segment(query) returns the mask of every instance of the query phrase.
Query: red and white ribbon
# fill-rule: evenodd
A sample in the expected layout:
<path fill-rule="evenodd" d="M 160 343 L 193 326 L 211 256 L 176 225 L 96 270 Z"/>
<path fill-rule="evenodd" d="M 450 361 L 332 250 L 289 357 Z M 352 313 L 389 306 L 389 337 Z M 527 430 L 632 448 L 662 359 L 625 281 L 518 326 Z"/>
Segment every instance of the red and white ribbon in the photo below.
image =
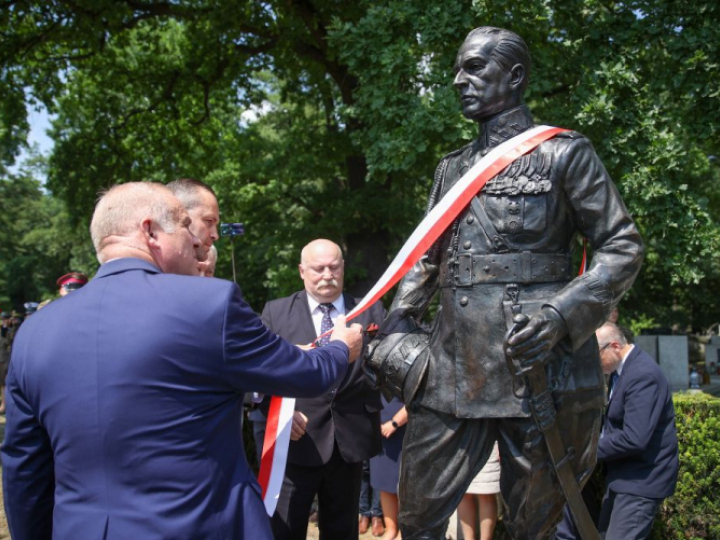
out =
<path fill-rule="evenodd" d="M 490 179 L 498 174 L 519 157 L 535 149 L 538 145 L 560 133 L 569 130 L 548 126 L 536 126 L 495 147 L 466 172 L 429 213 L 425 217 L 408 239 L 388 268 L 375 285 L 346 317 L 348 321 L 358 316 L 378 300 L 399 281 L 426 252 Z M 278 413 L 286 410 L 278 403 L 289 398 L 272 397 L 268 419 L 259 478 L 268 515 L 273 514 L 279 493 L 285 468 L 285 462 L 279 463 L 280 454 L 287 457 L 287 447 L 280 451 L 280 441 L 277 434 L 290 430 L 292 418 L 292 410 L 286 420 L 287 425 L 272 417 L 274 409 Z M 281 468 L 279 486 L 266 482 L 275 477 L 274 467 Z M 273 505 L 268 505 L 268 498 L 275 501 Z M 265 447 L 275 450 L 266 452 Z"/>
<path fill-rule="evenodd" d="M 587 268 L 587 247 L 588 241 L 587 237 L 583 237 L 583 253 L 578 276 L 582 276 L 586 272 Z"/>
<path fill-rule="evenodd" d="M 276 508 L 285 472 L 295 403 L 295 398 L 284 398 L 272 397 L 266 427 L 261 459 L 261 467 L 259 472 L 258 481 L 261 485 L 264 504 L 268 516 L 272 516 Z"/>

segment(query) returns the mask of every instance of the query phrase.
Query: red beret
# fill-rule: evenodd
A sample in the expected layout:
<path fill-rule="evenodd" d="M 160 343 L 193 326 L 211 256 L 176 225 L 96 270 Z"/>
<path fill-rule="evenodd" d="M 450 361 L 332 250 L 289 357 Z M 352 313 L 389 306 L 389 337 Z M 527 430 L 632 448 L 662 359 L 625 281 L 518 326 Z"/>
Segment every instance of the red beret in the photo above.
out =
<path fill-rule="evenodd" d="M 88 281 L 88 277 L 81 273 L 77 272 L 71 272 L 59 278 L 56 282 L 59 287 L 66 285 L 73 284 L 85 285 Z"/>

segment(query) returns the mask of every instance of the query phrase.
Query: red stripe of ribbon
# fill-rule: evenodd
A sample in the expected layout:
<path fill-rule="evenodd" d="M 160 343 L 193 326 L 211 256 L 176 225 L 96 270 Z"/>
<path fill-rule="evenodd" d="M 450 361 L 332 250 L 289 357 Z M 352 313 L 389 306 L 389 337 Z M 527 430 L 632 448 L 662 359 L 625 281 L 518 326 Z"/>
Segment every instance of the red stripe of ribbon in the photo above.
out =
<path fill-rule="evenodd" d="M 273 397 L 271 401 L 266 424 L 266 428 L 262 451 L 261 461 L 261 465 L 258 477 L 258 481 L 262 489 L 262 498 L 264 499 L 269 482 L 276 445 L 277 434 L 282 398 Z"/>

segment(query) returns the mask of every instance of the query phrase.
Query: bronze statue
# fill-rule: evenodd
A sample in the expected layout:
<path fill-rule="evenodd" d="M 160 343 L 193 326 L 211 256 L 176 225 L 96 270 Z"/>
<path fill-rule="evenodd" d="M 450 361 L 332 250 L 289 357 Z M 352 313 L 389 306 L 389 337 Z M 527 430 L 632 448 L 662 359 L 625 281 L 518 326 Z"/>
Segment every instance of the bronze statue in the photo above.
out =
<path fill-rule="evenodd" d="M 410 417 L 404 444 L 399 491 L 402 539 L 443 539 L 448 519 L 498 439 L 501 457 L 501 485 L 505 524 L 515 540 L 551 539 L 563 509 L 568 482 L 575 484 L 573 501 L 595 465 L 604 393 L 595 332 L 632 284 L 641 266 L 643 244 L 618 192 L 587 138 L 576 132 L 564 132 L 543 143 L 492 178 L 429 251 L 402 280 L 386 323 L 410 318 L 419 321 L 436 293 L 440 295 L 440 310 L 428 340 L 415 340 L 399 348 L 404 359 L 418 357 L 424 364 L 411 383 Z M 427 205 L 431 210 L 463 174 L 494 147 L 535 125 L 522 97 L 530 76 L 530 58 L 525 42 L 511 31 L 483 26 L 470 32 L 457 54 L 454 84 L 459 93 L 464 116 L 479 123 L 478 139 L 441 159 Z M 587 238 L 594 252 L 590 266 L 580 277 L 571 268 L 571 256 L 579 234 Z M 384 345 L 378 341 L 393 331 L 382 328 L 373 350 L 379 352 Z M 424 342 L 425 352 L 411 349 Z"/>

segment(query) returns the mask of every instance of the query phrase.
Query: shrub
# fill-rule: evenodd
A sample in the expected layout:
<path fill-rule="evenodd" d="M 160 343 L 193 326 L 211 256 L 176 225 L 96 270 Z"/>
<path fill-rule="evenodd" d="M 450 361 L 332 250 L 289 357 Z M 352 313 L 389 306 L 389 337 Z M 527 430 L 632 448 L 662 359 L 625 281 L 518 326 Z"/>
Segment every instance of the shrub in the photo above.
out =
<path fill-rule="evenodd" d="M 674 396 L 679 444 L 680 469 L 678 484 L 674 495 L 664 502 L 658 514 L 651 538 L 655 540 L 684 539 L 720 539 L 720 400 L 701 393 L 693 394 L 681 393 Z"/>

